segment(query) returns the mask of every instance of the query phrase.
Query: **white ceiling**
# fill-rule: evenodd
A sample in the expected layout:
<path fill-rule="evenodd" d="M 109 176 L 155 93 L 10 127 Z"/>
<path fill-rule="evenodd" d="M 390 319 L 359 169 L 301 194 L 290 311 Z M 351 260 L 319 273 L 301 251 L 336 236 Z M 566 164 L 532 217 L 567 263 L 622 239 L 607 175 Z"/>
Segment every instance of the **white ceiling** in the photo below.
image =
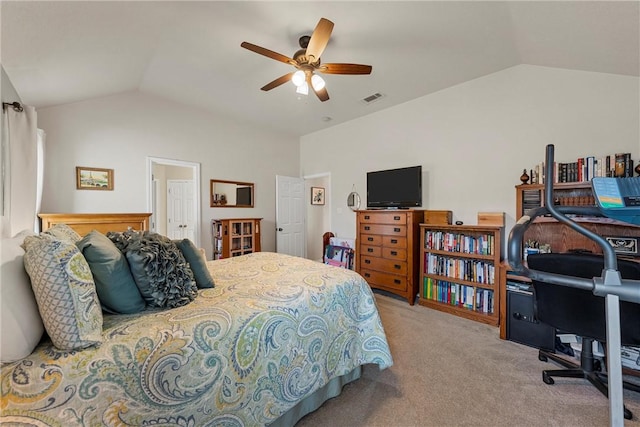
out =
<path fill-rule="evenodd" d="M 302 135 L 371 113 L 488 74 L 520 64 L 527 64 L 635 76 L 640 76 L 640 1 L 531 1 L 492 2 L 478 1 L 358 1 L 350 2 L 308 1 L 229 1 L 172 2 L 94 1 L 1 1 L 1 63 L 24 103 L 40 108 L 135 90 L 199 107 L 227 117 L 297 135 Z M 322 57 L 322 62 L 347 62 L 373 65 L 371 76 L 324 75 L 331 100 L 321 103 L 314 95 L 298 96 L 290 82 L 265 93 L 259 88 L 294 68 L 239 47 L 244 40 L 291 57 L 298 48 L 298 37 L 312 32 L 321 16 L 336 23 L 329 43 Z M 377 92 L 385 96 L 368 106 L 361 100 Z"/>

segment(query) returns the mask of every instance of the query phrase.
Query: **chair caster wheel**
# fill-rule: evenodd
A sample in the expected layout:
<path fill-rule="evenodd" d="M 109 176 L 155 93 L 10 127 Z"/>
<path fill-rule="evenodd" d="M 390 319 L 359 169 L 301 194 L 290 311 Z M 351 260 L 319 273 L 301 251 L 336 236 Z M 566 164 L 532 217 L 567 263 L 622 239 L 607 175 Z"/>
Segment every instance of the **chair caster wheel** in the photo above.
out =
<path fill-rule="evenodd" d="M 549 385 L 553 385 L 554 383 L 554 381 L 552 377 L 550 376 L 545 372 L 543 372 L 542 375 L 543 382 Z"/>
<path fill-rule="evenodd" d="M 625 407 L 624 408 L 624 418 L 628 420 L 630 420 L 634 417 L 633 416 L 632 412 Z"/>
<path fill-rule="evenodd" d="M 539 360 L 543 362 L 547 362 L 548 360 L 548 359 L 545 355 L 539 354 L 538 357 Z"/>

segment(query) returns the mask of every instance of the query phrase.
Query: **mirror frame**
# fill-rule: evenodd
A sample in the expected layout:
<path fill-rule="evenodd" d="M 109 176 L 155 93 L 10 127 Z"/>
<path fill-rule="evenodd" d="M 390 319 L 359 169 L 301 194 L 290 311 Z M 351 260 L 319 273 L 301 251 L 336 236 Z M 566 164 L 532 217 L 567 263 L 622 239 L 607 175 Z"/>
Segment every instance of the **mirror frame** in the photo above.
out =
<path fill-rule="evenodd" d="M 254 183 L 225 180 L 210 179 L 210 207 L 233 208 L 253 208 L 254 206 L 255 188 Z M 237 185 L 235 186 L 250 187 L 251 189 L 251 204 L 243 205 L 222 203 L 219 201 L 214 200 L 214 187 L 215 183 Z"/>

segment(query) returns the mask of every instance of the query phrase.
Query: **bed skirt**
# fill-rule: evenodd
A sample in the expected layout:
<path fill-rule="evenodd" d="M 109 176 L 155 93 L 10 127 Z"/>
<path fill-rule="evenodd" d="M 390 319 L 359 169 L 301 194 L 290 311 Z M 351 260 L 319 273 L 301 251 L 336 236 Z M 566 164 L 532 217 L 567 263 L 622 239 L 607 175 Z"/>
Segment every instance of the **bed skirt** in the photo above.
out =
<path fill-rule="evenodd" d="M 269 425 L 271 427 L 292 427 L 301 419 L 306 415 L 318 409 L 324 402 L 341 394 L 342 388 L 347 384 L 360 378 L 362 370 L 362 366 L 358 366 L 350 372 L 342 376 L 333 379 L 323 387 L 318 390 L 306 398 L 302 400 L 279 418 Z"/>

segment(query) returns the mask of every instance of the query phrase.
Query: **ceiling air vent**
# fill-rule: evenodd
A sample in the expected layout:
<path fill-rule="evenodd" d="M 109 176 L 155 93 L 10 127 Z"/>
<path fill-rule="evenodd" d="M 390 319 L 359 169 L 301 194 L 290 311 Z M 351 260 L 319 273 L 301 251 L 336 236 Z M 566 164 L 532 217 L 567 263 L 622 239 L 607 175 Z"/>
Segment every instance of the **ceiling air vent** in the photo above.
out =
<path fill-rule="evenodd" d="M 375 102 L 381 98 L 383 97 L 383 95 L 379 93 L 375 93 L 362 99 L 362 102 L 366 104 L 369 104 Z"/>

